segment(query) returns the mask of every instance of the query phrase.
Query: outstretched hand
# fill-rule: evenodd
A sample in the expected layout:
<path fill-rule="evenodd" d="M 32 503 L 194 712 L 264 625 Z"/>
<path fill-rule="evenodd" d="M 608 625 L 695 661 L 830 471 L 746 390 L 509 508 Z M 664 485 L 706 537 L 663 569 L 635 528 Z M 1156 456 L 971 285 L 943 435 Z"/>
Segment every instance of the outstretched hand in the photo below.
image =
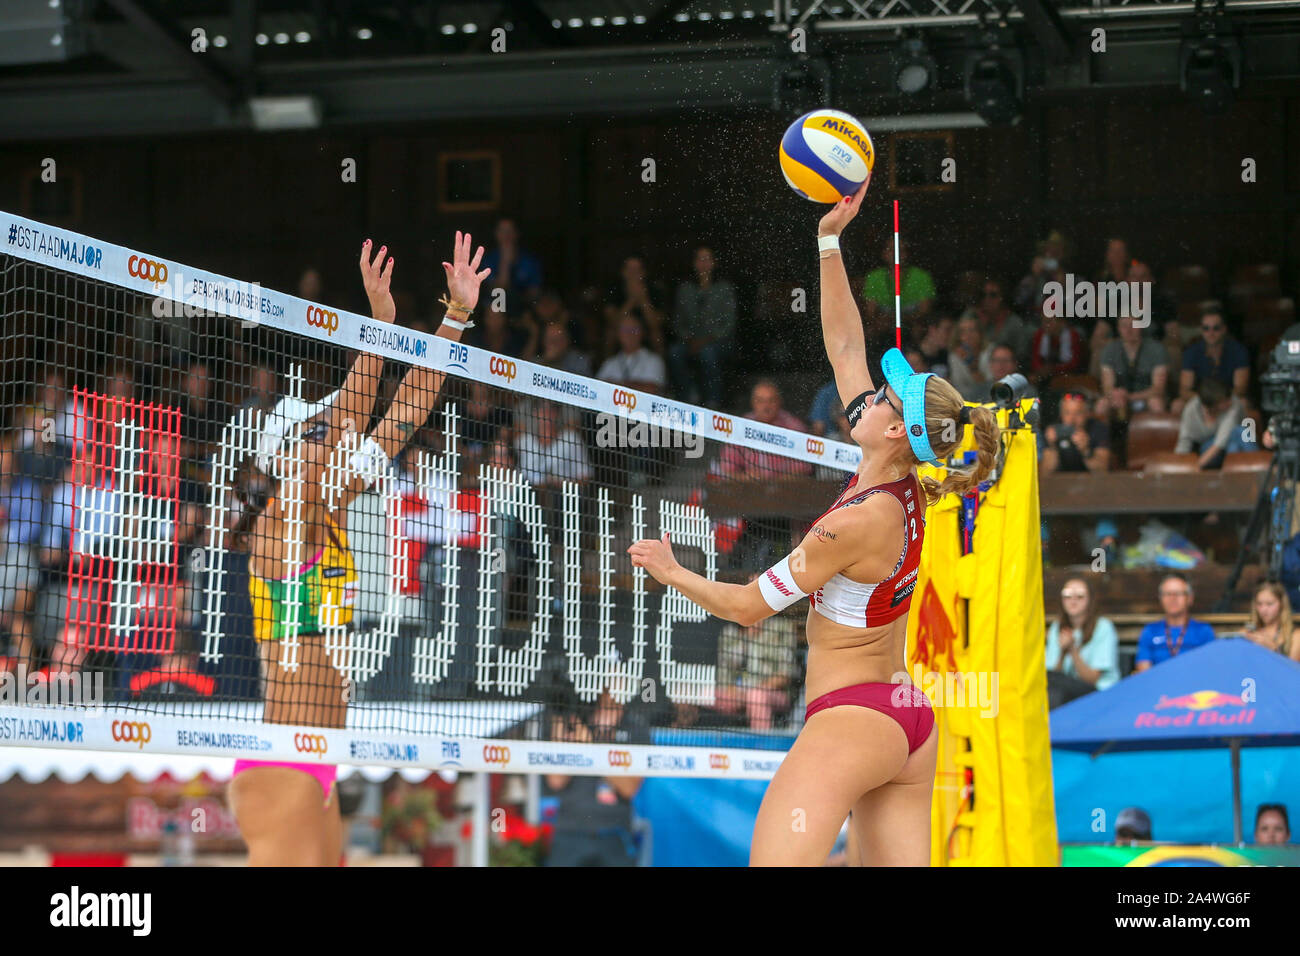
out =
<path fill-rule="evenodd" d="M 851 220 L 856 216 L 869 185 L 871 176 L 870 171 L 866 179 L 853 196 L 841 198 L 819 221 L 818 236 L 839 235 Z"/>
<path fill-rule="evenodd" d="M 669 539 L 669 534 L 665 533 L 662 539 L 643 539 L 632 544 L 628 549 L 634 567 L 645 568 L 660 584 L 669 584 L 668 578 L 679 565 L 673 553 Z"/>
<path fill-rule="evenodd" d="M 472 311 L 478 300 L 480 284 L 492 273 L 490 269 L 477 270 L 485 251 L 481 245 L 470 259 L 470 251 L 472 247 L 471 234 L 457 231 L 453 259 L 452 263 L 442 262 L 446 274 L 450 298 L 455 302 L 464 306 Z"/>
<path fill-rule="evenodd" d="M 390 257 L 385 261 L 387 251 L 386 246 L 381 246 L 371 259 L 372 243 L 368 238 L 362 245 L 360 260 L 360 267 L 367 296 L 370 302 L 373 318 L 378 322 L 391 323 L 395 320 L 395 304 L 390 291 L 390 282 L 395 260 Z"/>

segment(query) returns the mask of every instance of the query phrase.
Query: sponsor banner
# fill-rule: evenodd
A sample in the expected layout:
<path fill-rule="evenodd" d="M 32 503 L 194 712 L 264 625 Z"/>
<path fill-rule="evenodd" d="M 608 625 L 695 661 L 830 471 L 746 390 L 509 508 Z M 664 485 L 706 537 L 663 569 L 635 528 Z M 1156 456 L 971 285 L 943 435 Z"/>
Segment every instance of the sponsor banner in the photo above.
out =
<path fill-rule="evenodd" d="M 108 243 L 0 211 L 0 226 L 8 237 L 2 249 L 10 255 L 150 295 L 166 294 L 175 300 L 200 302 L 206 309 L 244 323 L 253 322 L 303 336 L 488 383 L 511 391 L 547 398 L 596 411 L 648 416 L 651 422 L 721 442 L 850 471 L 856 470 L 861 454 L 855 445 L 810 438 L 807 434 L 771 426 L 542 366 L 406 329 L 198 269 L 136 249 Z"/>
<path fill-rule="evenodd" d="M 434 736 L 420 737 L 360 733 L 354 730 L 302 727 L 214 719 L 204 720 L 106 708 L 99 711 L 54 713 L 49 709 L 0 706 L 0 746 L 55 748 L 153 754 L 198 754 L 276 761 L 498 773 L 558 773 L 587 776 L 648 776 L 770 780 L 785 755 L 781 751 L 674 746 L 585 744 Z"/>

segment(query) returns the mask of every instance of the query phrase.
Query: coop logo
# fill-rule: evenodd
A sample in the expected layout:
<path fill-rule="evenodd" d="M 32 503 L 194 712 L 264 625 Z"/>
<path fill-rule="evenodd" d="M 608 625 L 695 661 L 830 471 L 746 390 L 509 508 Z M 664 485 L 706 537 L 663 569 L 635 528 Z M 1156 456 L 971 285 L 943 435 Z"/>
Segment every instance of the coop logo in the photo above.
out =
<path fill-rule="evenodd" d="M 331 337 L 339 326 L 339 318 L 337 313 L 317 306 L 309 306 L 306 311 L 306 321 L 308 326 L 325 330 Z"/>
<path fill-rule="evenodd" d="M 322 758 L 328 751 L 328 742 L 323 735 L 298 734 L 294 735 L 294 746 L 296 751 L 300 753 L 315 754 Z"/>
<path fill-rule="evenodd" d="M 128 260 L 128 275 L 152 282 L 156 285 L 161 285 L 167 282 L 169 271 L 166 263 L 146 258 L 138 255 L 131 255 Z"/>
<path fill-rule="evenodd" d="M 730 760 L 728 755 L 724 754 L 710 753 L 709 758 L 709 765 L 711 769 L 725 771 L 729 770 L 730 766 Z"/>
<path fill-rule="evenodd" d="M 607 756 L 609 766 L 614 767 L 630 768 L 632 764 L 632 756 L 629 751 L 621 750 L 609 750 Z"/>
<path fill-rule="evenodd" d="M 120 742 L 137 743 L 141 750 L 152 738 L 152 731 L 150 725 L 146 722 L 120 721 L 113 721 L 111 725 L 111 735 L 113 740 Z"/>
<path fill-rule="evenodd" d="M 714 430 L 723 434 L 731 435 L 733 431 L 733 423 L 731 417 L 714 414 L 712 421 Z"/>
<path fill-rule="evenodd" d="M 468 373 L 467 365 L 469 353 L 467 347 L 453 342 L 449 347 L 447 360 L 449 369 L 456 369 Z"/>
<path fill-rule="evenodd" d="M 1159 727 L 1216 726 L 1237 726 L 1252 723 L 1257 712 L 1252 702 L 1248 702 L 1239 694 L 1224 693 L 1216 690 L 1202 690 L 1172 697 L 1161 694 L 1152 711 L 1139 713 L 1133 726 L 1141 728 Z M 1177 714 L 1158 714 L 1154 711 L 1182 710 Z"/>
<path fill-rule="evenodd" d="M 613 392 L 613 403 L 616 407 L 621 406 L 625 407 L 630 411 L 635 409 L 637 402 L 637 397 L 634 393 L 621 389 L 616 388 Z"/>
<path fill-rule="evenodd" d="M 509 747 L 497 745 L 485 745 L 483 748 L 483 758 L 486 763 L 491 764 L 499 764 L 504 766 L 509 764 L 511 755 Z"/>
<path fill-rule="evenodd" d="M 493 356 L 489 362 L 489 370 L 491 374 L 504 378 L 508 381 L 513 381 L 517 375 L 517 366 L 514 361 L 497 356 Z"/>
<path fill-rule="evenodd" d="M 806 448 L 808 453 L 820 456 L 824 455 L 825 449 L 825 442 L 819 439 L 809 438 L 806 441 Z"/>

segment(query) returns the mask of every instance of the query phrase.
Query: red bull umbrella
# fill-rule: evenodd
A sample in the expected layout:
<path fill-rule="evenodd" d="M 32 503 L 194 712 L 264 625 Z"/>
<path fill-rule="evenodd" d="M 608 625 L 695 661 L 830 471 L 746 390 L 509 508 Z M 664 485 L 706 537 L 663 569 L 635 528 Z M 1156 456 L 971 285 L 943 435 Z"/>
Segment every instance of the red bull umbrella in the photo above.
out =
<path fill-rule="evenodd" d="M 1106 691 L 1085 695 L 1049 713 L 1052 747 L 1100 755 L 1108 752 L 1227 748 L 1231 751 L 1233 775 L 1234 829 L 1237 843 L 1242 841 L 1240 793 L 1240 750 L 1244 747 L 1300 745 L 1300 665 L 1244 639 L 1223 639 L 1183 652 L 1169 660 L 1117 683 Z"/>

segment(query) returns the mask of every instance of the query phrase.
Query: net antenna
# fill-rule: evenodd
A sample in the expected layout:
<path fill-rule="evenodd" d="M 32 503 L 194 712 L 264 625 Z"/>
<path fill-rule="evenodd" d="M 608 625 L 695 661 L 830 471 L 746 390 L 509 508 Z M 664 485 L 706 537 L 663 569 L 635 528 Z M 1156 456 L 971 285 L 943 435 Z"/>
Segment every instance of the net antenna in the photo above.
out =
<path fill-rule="evenodd" d="M 901 276 L 900 253 L 899 208 L 899 200 L 893 200 L 893 223 L 895 286 L 895 322 L 896 346 L 901 352 L 902 348 L 901 327 Z"/>

